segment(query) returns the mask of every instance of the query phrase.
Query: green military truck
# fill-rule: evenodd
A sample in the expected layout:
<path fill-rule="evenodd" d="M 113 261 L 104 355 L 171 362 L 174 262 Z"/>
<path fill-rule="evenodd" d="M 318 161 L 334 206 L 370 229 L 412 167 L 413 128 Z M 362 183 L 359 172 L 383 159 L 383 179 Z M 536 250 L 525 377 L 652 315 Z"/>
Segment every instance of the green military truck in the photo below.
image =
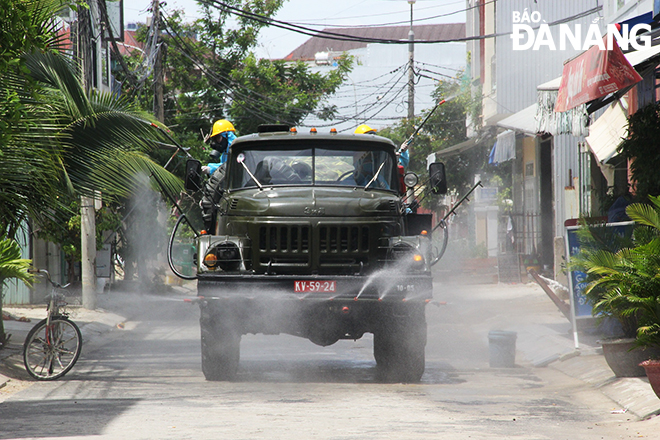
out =
<path fill-rule="evenodd" d="M 247 334 L 289 334 L 306 338 L 318 345 L 328 346 L 342 339 L 359 339 L 366 333 L 374 334 L 374 355 L 381 380 L 391 382 L 418 382 L 424 373 L 426 334 L 425 307 L 432 297 L 431 264 L 434 258 L 430 239 L 431 215 L 416 214 L 405 198 L 406 188 L 417 184 L 417 176 L 411 173 L 405 176 L 397 162 L 396 147 L 389 139 L 374 135 L 298 133 L 283 126 L 262 128 L 259 133 L 237 138 L 230 147 L 221 187 L 216 196 L 214 229 L 197 237 L 195 245 L 199 304 L 201 309 L 202 370 L 207 380 L 233 380 L 238 371 L 241 336 Z M 443 164 L 436 163 L 429 166 L 431 175 L 426 188 L 436 193 L 446 192 Z M 187 187 L 192 188 L 201 185 L 194 176 L 199 168 L 199 162 L 189 161 Z"/>

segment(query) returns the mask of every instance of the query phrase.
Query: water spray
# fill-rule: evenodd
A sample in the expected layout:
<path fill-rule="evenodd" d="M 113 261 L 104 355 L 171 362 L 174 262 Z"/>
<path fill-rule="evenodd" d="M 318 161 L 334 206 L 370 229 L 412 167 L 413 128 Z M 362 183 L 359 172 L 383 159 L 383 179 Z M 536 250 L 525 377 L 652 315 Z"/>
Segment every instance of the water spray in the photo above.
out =
<path fill-rule="evenodd" d="M 444 234 L 443 241 L 443 245 L 441 250 L 437 257 L 430 263 L 431 266 L 435 265 L 443 256 L 447 246 L 448 242 L 448 230 L 447 226 L 446 221 L 453 213 L 454 215 L 456 210 L 465 200 L 469 201 L 468 196 L 478 187 L 483 186 L 481 181 L 478 181 L 470 190 L 470 191 L 461 198 L 451 209 L 438 223 L 432 230 L 433 233 L 437 228 L 442 227 Z"/>

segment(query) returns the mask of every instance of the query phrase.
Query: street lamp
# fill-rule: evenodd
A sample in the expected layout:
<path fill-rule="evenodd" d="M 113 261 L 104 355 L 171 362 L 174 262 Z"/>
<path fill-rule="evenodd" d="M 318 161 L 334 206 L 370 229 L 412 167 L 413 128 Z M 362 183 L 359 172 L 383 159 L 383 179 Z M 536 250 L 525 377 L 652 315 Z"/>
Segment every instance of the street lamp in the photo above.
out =
<path fill-rule="evenodd" d="M 407 0 L 410 5 L 410 28 L 408 36 L 409 44 L 409 60 L 408 91 L 408 119 L 411 120 L 414 118 L 414 48 L 414 41 L 413 18 L 413 6 L 416 2 L 416 0 Z"/>

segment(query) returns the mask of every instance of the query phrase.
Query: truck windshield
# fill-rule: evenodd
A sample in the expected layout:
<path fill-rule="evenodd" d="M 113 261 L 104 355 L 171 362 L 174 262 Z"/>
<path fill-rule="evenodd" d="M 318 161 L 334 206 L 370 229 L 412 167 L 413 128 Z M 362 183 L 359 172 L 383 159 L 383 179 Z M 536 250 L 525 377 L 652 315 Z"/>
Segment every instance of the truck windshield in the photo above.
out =
<path fill-rule="evenodd" d="M 348 186 L 392 190 L 396 189 L 396 170 L 393 156 L 384 150 L 353 150 L 318 148 L 292 150 L 253 149 L 240 151 L 233 159 L 231 175 L 231 188 L 236 189 L 261 186 L 286 185 L 284 186 L 299 185 Z"/>

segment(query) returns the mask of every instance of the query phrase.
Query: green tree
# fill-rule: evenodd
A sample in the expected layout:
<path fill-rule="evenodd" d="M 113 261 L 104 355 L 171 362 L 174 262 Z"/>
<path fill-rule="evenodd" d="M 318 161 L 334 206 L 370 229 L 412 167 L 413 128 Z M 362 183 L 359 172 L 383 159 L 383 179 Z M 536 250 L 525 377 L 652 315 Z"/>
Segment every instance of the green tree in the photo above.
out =
<path fill-rule="evenodd" d="M 200 2 L 201 18 L 185 24 L 181 10 L 164 15 L 162 26 L 166 31 L 161 37 L 165 48 L 164 67 L 167 77 L 165 84 L 165 124 L 172 128 L 183 145 L 190 148 L 191 155 L 205 161 L 210 150 L 201 147 L 201 133 L 208 133 L 214 120 L 225 118 L 232 120 L 239 134 L 248 134 L 255 131 L 258 124 L 269 123 L 286 123 L 297 126 L 309 113 L 315 112 L 326 119 L 333 115 L 333 106 L 323 105 L 324 99 L 338 88 L 353 64 L 350 59 L 342 57 L 337 68 L 326 74 L 312 73 L 304 63 L 286 63 L 282 61 L 257 60 L 252 51 L 256 46 L 259 32 L 267 23 L 233 15 L 231 11 L 213 2 Z M 273 16 L 285 0 L 253 1 L 229 0 L 226 4 L 267 18 Z M 132 85 L 127 81 L 126 92 L 144 108 L 151 108 L 151 77 L 145 81 Z M 138 29 L 138 39 L 145 42 L 152 41 L 146 26 Z M 138 65 L 141 57 L 149 56 L 135 51 L 131 56 L 132 65 Z M 176 172 L 181 173 L 183 161 L 178 161 Z M 162 153 L 161 159 L 165 160 L 167 153 Z"/>
<path fill-rule="evenodd" d="M 631 160 L 630 169 L 634 183 L 635 194 L 638 199 L 644 200 L 649 196 L 655 196 L 660 195 L 660 180 L 657 175 L 660 168 L 660 102 L 648 105 L 629 117 L 628 136 L 619 146 L 619 150 L 626 158 Z"/>
<path fill-rule="evenodd" d="M 303 61 L 293 63 L 277 60 L 273 61 L 264 59 L 257 60 L 251 53 L 241 64 L 240 68 L 232 70 L 231 79 L 241 87 L 242 93 L 232 93 L 231 103 L 228 112 L 237 127 L 244 133 L 256 132 L 258 125 L 270 123 L 283 123 L 293 126 L 297 125 L 309 114 L 317 110 L 324 97 L 335 92 L 345 79 L 352 66 L 352 59 L 348 57 L 340 57 L 337 68 L 324 75 L 318 72 L 312 73 Z M 335 113 L 333 106 L 323 106 L 318 110 L 325 120 L 330 119 Z"/>
<path fill-rule="evenodd" d="M 455 145 L 468 139 L 466 121 L 474 121 L 475 115 L 479 114 L 479 97 L 473 97 L 465 75 L 459 74 L 454 81 L 439 81 L 432 95 L 436 103 L 443 99 L 448 100 L 436 109 L 415 138 L 410 147 L 410 162 L 409 169 L 422 175 L 426 174 L 426 161 L 429 154 L 434 153 Z M 472 185 L 473 175 L 485 166 L 487 162 L 487 149 L 478 147 L 464 153 L 453 156 L 445 160 L 449 187 L 454 189 L 461 193 L 466 192 Z M 432 109 L 424 109 L 421 115 L 413 120 L 404 119 L 392 126 L 382 130 L 378 133 L 389 138 L 399 145 L 405 141 L 423 121 Z"/>

